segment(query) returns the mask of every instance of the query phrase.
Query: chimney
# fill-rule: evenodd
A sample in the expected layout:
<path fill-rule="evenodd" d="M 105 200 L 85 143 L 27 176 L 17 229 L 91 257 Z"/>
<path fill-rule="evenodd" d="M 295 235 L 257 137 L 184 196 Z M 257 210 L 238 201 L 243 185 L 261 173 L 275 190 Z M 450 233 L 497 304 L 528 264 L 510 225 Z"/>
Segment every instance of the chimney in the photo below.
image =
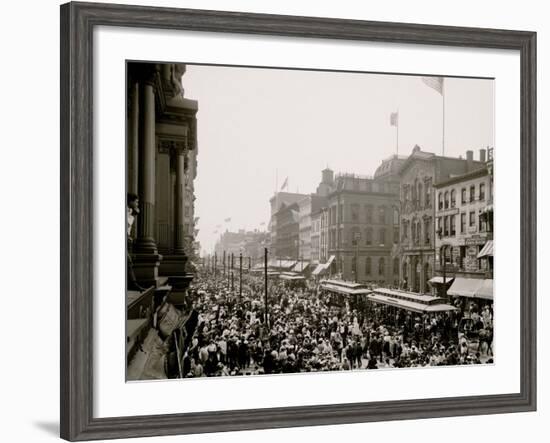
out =
<path fill-rule="evenodd" d="M 484 149 L 480 149 L 479 152 L 479 158 L 480 162 L 486 162 L 486 150 Z"/>
<path fill-rule="evenodd" d="M 470 172 L 472 169 L 473 156 L 473 152 L 472 150 L 468 150 L 467 152 L 466 150 L 466 160 L 467 172 Z"/>

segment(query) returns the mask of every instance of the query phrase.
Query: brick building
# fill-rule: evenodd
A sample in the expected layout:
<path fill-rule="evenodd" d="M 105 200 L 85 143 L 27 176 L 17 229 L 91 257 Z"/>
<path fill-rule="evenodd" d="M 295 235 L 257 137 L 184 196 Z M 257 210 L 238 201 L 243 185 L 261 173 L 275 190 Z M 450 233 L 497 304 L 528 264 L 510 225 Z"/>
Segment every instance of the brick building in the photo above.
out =
<path fill-rule="evenodd" d="M 451 292 L 458 293 L 463 292 L 468 287 L 474 287 L 477 282 L 470 282 L 471 279 L 492 279 L 493 259 L 493 222 L 492 211 L 493 203 L 492 150 L 490 158 L 487 162 L 487 166 L 449 179 L 435 184 L 434 188 L 436 193 L 436 264 L 435 269 L 438 283 L 445 273 L 447 288 L 453 281 L 459 279 Z M 485 150 L 480 150 L 480 160 L 485 160 Z M 434 285 L 439 290 L 443 290 L 442 286 Z"/>
<path fill-rule="evenodd" d="M 400 243 L 399 247 L 400 263 L 399 269 L 401 285 L 415 292 L 430 292 L 429 281 L 434 274 L 436 225 L 435 220 L 436 203 L 434 199 L 433 190 L 435 184 L 444 182 L 456 176 L 466 174 L 486 167 L 486 162 L 484 158 L 479 161 L 473 161 L 473 151 L 467 151 L 465 159 L 440 156 L 423 151 L 416 145 L 411 154 L 399 170 L 400 182 Z M 446 219 L 450 231 L 451 212 Z M 452 198 L 449 193 L 449 205 Z M 455 218 L 455 230 L 457 222 Z"/>

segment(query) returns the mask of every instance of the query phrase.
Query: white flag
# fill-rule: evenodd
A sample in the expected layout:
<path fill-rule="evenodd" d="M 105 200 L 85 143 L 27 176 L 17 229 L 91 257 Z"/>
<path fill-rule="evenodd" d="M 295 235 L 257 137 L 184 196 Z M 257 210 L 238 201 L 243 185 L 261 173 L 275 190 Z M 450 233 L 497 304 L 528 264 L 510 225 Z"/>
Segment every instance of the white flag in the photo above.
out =
<path fill-rule="evenodd" d="M 433 89 L 439 93 L 439 94 L 443 95 L 443 88 L 444 78 L 442 77 L 422 77 L 422 81 L 429 87 Z"/>

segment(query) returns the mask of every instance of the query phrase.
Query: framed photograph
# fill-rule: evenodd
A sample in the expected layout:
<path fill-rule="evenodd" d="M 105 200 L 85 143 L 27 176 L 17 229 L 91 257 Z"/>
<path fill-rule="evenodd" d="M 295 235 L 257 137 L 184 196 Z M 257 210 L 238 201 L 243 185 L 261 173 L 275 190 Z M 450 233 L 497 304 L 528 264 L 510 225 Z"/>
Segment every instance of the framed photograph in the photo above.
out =
<path fill-rule="evenodd" d="M 70 3 L 61 6 L 61 438 L 72 441 L 532 411 L 536 410 L 536 34 L 532 32 L 104 4 Z"/>

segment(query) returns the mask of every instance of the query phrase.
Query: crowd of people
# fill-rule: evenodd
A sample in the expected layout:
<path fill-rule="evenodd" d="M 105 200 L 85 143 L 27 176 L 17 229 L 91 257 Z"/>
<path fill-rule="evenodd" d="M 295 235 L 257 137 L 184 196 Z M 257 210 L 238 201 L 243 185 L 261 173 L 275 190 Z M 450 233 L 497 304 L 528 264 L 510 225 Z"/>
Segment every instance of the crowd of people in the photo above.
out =
<path fill-rule="evenodd" d="M 303 287 L 291 287 L 275 280 L 269 282 L 267 322 L 263 281 L 249 275 L 244 278 L 242 295 L 231 289 L 228 279 L 222 276 L 203 275 L 198 277 L 190 291 L 193 308 L 199 312 L 198 323 L 183 360 L 183 374 L 187 377 L 220 376 L 412 367 L 490 363 L 493 361 L 492 342 L 492 328 L 493 314 L 491 305 L 481 306 L 457 298 L 456 303 L 457 310 L 434 315 L 422 315 L 370 303 L 366 305 L 355 300 L 322 291 L 317 285 L 308 284 Z"/>

